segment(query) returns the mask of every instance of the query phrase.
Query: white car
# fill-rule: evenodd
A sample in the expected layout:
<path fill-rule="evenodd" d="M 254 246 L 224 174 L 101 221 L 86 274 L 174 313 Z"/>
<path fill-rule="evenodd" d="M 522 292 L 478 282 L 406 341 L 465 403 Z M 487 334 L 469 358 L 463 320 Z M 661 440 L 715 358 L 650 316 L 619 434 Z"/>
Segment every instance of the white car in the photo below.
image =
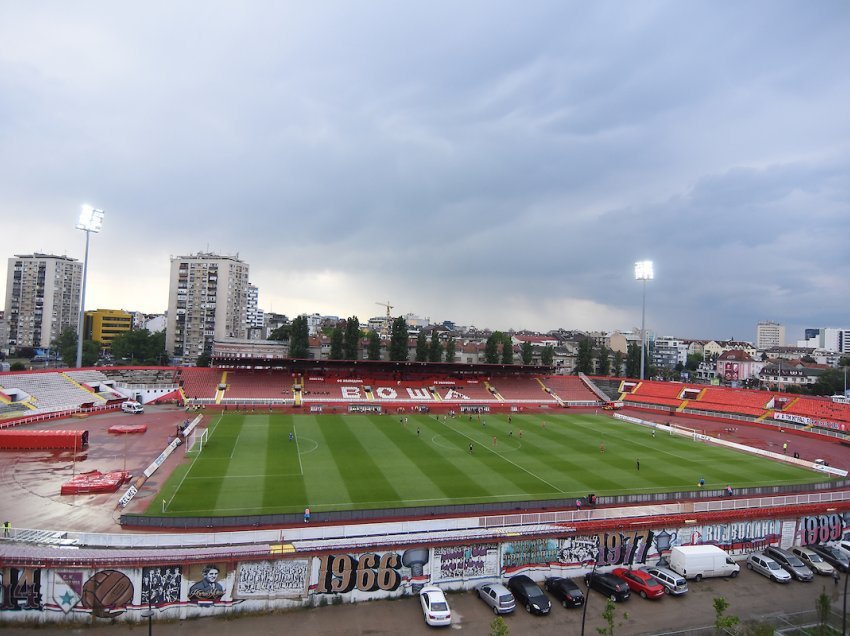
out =
<path fill-rule="evenodd" d="M 420 592 L 420 599 L 426 623 L 430 626 L 447 626 L 451 624 L 451 612 L 448 603 L 442 590 L 435 586 L 425 586 Z"/>
<path fill-rule="evenodd" d="M 144 412 L 143 406 L 139 403 L 135 401 L 126 401 L 121 404 L 121 410 L 126 413 L 141 414 Z"/>

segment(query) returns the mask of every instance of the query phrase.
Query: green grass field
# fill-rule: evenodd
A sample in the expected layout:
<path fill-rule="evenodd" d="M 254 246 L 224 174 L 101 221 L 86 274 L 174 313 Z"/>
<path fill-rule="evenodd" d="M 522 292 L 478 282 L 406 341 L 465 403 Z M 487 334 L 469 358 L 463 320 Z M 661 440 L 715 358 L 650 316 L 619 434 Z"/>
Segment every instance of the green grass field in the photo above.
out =
<path fill-rule="evenodd" d="M 146 513 L 161 516 L 165 499 L 167 516 L 226 516 L 302 512 L 306 505 L 314 512 L 324 511 L 585 497 L 591 491 L 597 495 L 692 490 L 703 477 L 706 489 L 763 485 L 811 483 L 825 479 L 822 474 L 660 432 L 653 437 L 649 429 L 594 414 L 512 415 L 487 415 L 436 420 L 435 415 L 409 415 L 406 425 L 392 415 L 269 415 L 230 414 L 210 416 L 209 437 L 200 454 L 190 454 L 169 479 Z"/>

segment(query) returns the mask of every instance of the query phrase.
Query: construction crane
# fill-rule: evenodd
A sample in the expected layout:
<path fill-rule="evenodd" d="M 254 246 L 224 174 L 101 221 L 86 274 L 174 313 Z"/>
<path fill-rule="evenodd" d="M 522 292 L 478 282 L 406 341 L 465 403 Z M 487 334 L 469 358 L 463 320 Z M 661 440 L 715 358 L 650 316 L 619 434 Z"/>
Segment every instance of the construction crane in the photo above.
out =
<path fill-rule="evenodd" d="M 376 304 L 386 307 L 386 318 L 389 323 L 391 320 L 391 309 L 395 308 L 388 302 L 386 303 L 376 302 Z"/>

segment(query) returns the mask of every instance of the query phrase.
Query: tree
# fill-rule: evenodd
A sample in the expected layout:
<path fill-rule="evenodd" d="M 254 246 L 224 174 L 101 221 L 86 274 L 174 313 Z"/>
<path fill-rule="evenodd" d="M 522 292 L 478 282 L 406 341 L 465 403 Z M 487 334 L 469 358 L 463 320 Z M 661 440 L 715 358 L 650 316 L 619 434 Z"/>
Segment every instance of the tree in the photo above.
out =
<path fill-rule="evenodd" d="M 346 321 L 344 341 L 344 359 L 349 360 L 359 360 L 360 339 L 361 335 L 359 319 L 355 316 L 351 316 Z"/>
<path fill-rule="evenodd" d="M 456 348 L 456 344 L 454 338 L 450 336 L 446 343 L 445 360 L 448 363 L 455 363 Z"/>
<path fill-rule="evenodd" d="M 640 367 L 641 347 L 639 343 L 632 342 L 628 345 L 626 361 L 626 366 L 625 375 L 629 378 L 638 378 L 640 374 Z"/>
<path fill-rule="evenodd" d="M 529 341 L 524 341 L 521 346 L 520 354 L 523 365 L 527 365 L 531 364 L 533 357 L 533 347 Z"/>
<path fill-rule="evenodd" d="M 840 369 L 828 369 L 820 375 L 818 379 L 811 387 L 811 393 L 814 395 L 824 396 L 835 395 L 844 393 L 844 371 Z"/>
<path fill-rule="evenodd" d="M 439 340 L 439 333 L 435 328 L 431 334 L 430 344 L 429 348 L 428 361 L 434 363 L 438 363 L 442 361 L 442 346 Z"/>
<path fill-rule="evenodd" d="M 211 362 L 211 354 L 205 351 L 198 356 L 195 363 L 197 367 L 209 367 Z"/>
<path fill-rule="evenodd" d="M 342 330 L 337 327 L 332 330 L 331 335 L 331 342 L 329 355 L 329 359 L 334 360 L 340 360 L 344 359 L 344 335 Z"/>
<path fill-rule="evenodd" d="M 501 360 L 502 364 L 513 364 L 513 345 L 511 336 L 508 334 L 504 334 L 502 340 L 502 355 Z"/>
<path fill-rule="evenodd" d="M 576 374 L 581 373 L 589 374 L 592 373 L 592 344 L 590 338 L 583 338 L 579 343 L 576 366 L 575 368 Z"/>
<path fill-rule="evenodd" d="M 615 628 L 623 625 L 624 621 L 628 621 L 629 617 L 627 612 L 623 612 L 623 620 L 616 624 L 616 605 L 610 598 L 607 599 L 605 608 L 602 614 L 602 618 L 606 623 L 606 627 L 597 627 L 597 632 L 602 636 L 614 636 Z"/>
<path fill-rule="evenodd" d="M 378 332 L 373 330 L 368 335 L 367 356 L 369 360 L 381 360 L 381 341 Z"/>
<path fill-rule="evenodd" d="M 546 345 L 543 350 L 541 354 L 541 361 L 543 365 L 551 367 L 554 361 L 554 348 L 550 345 Z"/>
<path fill-rule="evenodd" d="M 614 376 L 620 377 L 623 372 L 624 356 L 621 351 L 616 351 L 614 355 L 613 367 L 612 371 Z"/>
<path fill-rule="evenodd" d="M 610 360 L 609 356 L 610 352 L 604 345 L 602 345 L 599 352 L 598 359 L 598 374 L 601 376 L 608 376 L 610 373 Z"/>
<path fill-rule="evenodd" d="M 496 616 L 493 620 L 490 625 L 489 636 L 509 636 L 510 632 L 508 626 L 504 620 L 501 616 Z"/>
<path fill-rule="evenodd" d="M 390 361 L 408 361 L 408 343 L 409 335 L 406 322 L 404 317 L 400 316 L 393 320 L 391 327 L 390 346 Z"/>
<path fill-rule="evenodd" d="M 69 327 L 62 331 L 59 337 L 52 344 L 53 348 L 58 349 L 63 362 L 69 367 L 74 367 L 76 364 L 77 348 L 77 336 L 76 332 L 73 328 Z M 101 348 L 99 343 L 91 340 L 84 340 L 82 350 L 82 366 L 87 367 L 93 366 L 98 360 Z"/>
<path fill-rule="evenodd" d="M 288 341 L 290 338 L 292 324 L 284 324 L 271 331 L 268 336 L 267 340 L 284 341 Z"/>
<path fill-rule="evenodd" d="M 713 605 L 715 613 L 715 628 L 718 635 L 733 628 L 739 623 L 740 619 L 736 616 L 726 616 L 725 613 L 729 606 L 729 602 L 723 597 L 715 597 L 713 600 Z"/>
<path fill-rule="evenodd" d="M 687 361 L 685 366 L 687 370 L 692 371 L 696 371 L 698 368 L 700 363 L 704 362 L 704 355 L 697 353 L 693 353 L 687 355 Z"/>
<path fill-rule="evenodd" d="M 18 361 L 13 363 L 10 366 L 10 371 L 22 371 L 26 370 L 26 365 L 22 362 Z"/>
<path fill-rule="evenodd" d="M 297 359 L 304 359 L 309 357 L 309 329 L 306 316 L 299 316 L 294 318 L 290 326 L 289 351 L 290 358 Z"/>
<path fill-rule="evenodd" d="M 497 331 L 491 334 L 486 341 L 484 353 L 486 363 L 491 364 L 497 364 L 499 361 L 499 355 L 498 346 L 502 339 L 502 333 Z"/>
<path fill-rule="evenodd" d="M 415 360 L 418 362 L 427 362 L 429 350 L 428 342 L 424 331 L 420 331 L 417 337 L 416 345 Z"/>
<path fill-rule="evenodd" d="M 165 347 L 165 331 L 152 333 L 146 329 L 128 330 L 115 336 L 110 346 L 110 351 L 115 358 L 129 361 L 130 364 L 162 364 L 167 358 Z"/>
<path fill-rule="evenodd" d="M 831 608 L 831 600 L 824 587 L 822 593 L 816 598 L 816 612 L 818 619 L 818 626 L 817 630 L 818 634 L 824 636 L 831 631 L 828 625 L 828 621 Z"/>

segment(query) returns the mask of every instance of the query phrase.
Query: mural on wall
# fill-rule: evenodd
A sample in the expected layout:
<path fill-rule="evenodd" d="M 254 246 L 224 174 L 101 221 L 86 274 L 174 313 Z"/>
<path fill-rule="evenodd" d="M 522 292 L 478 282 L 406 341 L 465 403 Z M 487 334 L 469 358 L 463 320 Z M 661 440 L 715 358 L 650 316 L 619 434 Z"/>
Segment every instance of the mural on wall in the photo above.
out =
<path fill-rule="evenodd" d="M 372 553 L 357 555 L 346 554 L 338 555 L 331 554 L 313 559 L 310 589 L 317 594 L 333 594 L 346 593 L 354 591 L 367 592 L 381 591 L 392 592 L 409 586 L 412 593 L 417 593 L 430 579 L 429 572 L 425 569 L 429 562 L 430 552 L 429 548 L 415 548 L 407 550 L 402 553 L 390 552 L 380 554 Z"/>
<path fill-rule="evenodd" d="M 450 582 L 464 580 L 470 580 L 488 577 L 498 577 L 500 572 L 499 549 L 498 544 L 482 544 L 469 546 L 437 547 L 432 550 L 432 557 L 430 569 L 432 583 Z"/>
<path fill-rule="evenodd" d="M 822 543 L 839 540 L 845 538 L 844 534 L 844 530 L 847 525 L 847 521 L 844 515 L 836 513 L 825 515 L 817 515 L 804 517 L 800 519 L 798 532 L 799 540 L 801 545 L 809 545 Z"/>
<path fill-rule="evenodd" d="M 227 572 L 220 564 L 209 563 L 202 566 L 191 566 L 188 579 L 197 581 L 190 585 L 187 595 L 188 602 L 204 606 L 210 606 L 223 599 L 227 591 L 222 581 L 228 582 Z"/>
<path fill-rule="evenodd" d="M 560 549 L 559 540 L 555 539 L 537 539 L 539 540 L 518 541 L 506 542 L 502 544 L 502 571 L 506 574 L 530 567 L 548 567 L 559 562 Z"/>
<path fill-rule="evenodd" d="M 52 578 L 52 593 L 51 598 L 56 605 L 63 613 L 68 614 L 79 602 L 82 598 L 84 573 L 79 570 L 54 570 Z"/>
<path fill-rule="evenodd" d="M 6 611 L 37 610 L 43 609 L 41 587 L 41 569 L 27 568 L 5 567 L 0 572 L 0 610 Z"/>
<path fill-rule="evenodd" d="M 146 567 L 142 569 L 142 578 L 140 603 L 144 606 L 150 605 L 157 606 L 179 603 L 180 599 L 182 582 L 182 567 L 174 565 L 165 567 Z"/>
<path fill-rule="evenodd" d="M 134 589 L 131 579 L 123 572 L 116 570 L 100 570 L 83 583 L 81 607 L 91 610 L 93 616 L 112 619 L 124 613 L 132 602 Z"/>
<path fill-rule="evenodd" d="M 236 582 L 236 596 L 240 597 L 271 596 L 294 597 L 302 596 L 306 593 L 308 582 L 308 560 L 281 560 L 279 561 L 265 561 L 242 563 L 239 567 Z"/>

